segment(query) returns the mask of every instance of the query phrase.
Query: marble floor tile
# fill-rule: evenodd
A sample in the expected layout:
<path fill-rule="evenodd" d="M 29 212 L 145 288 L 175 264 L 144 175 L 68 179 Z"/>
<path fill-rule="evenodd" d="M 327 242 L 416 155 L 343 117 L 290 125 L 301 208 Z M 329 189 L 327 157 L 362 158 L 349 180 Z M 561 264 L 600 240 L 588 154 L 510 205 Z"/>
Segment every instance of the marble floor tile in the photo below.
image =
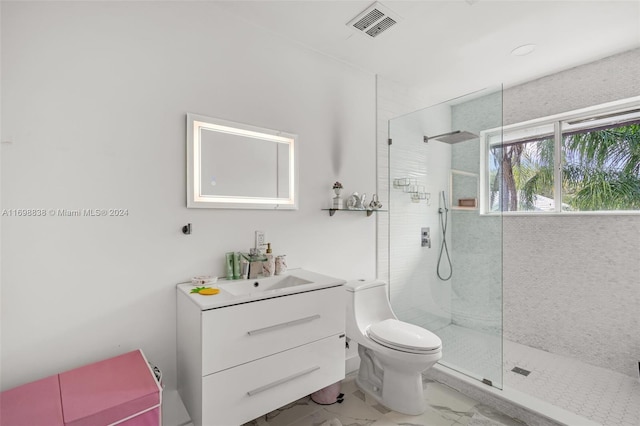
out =
<path fill-rule="evenodd" d="M 371 424 L 373 425 L 371 426 L 398 426 L 398 424 L 384 417 Z"/>
<path fill-rule="evenodd" d="M 467 423 L 459 423 L 468 426 L 479 426 L 483 422 L 489 425 L 519 426 L 525 425 L 525 423 L 510 417 L 488 406 L 481 404 L 477 404 L 471 412 L 467 413 L 469 415 Z"/>
<path fill-rule="evenodd" d="M 343 403 L 323 406 L 323 409 L 330 414 L 340 419 L 344 424 L 363 425 L 370 425 L 383 416 L 383 414 L 372 406 L 351 394 L 345 394 Z"/>
<path fill-rule="evenodd" d="M 311 400 L 308 396 L 269 413 L 265 417 L 265 426 L 287 426 L 299 419 L 313 413 L 319 409 L 319 406 Z"/>
<path fill-rule="evenodd" d="M 423 414 L 416 416 L 411 416 L 395 412 L 391 412 L 385 415 L 384 418 L 397 425 L 416 426 L 451 426 L 462 416 L 458 415 L 452 415 L 451 411 L 434 408 L 429 406 Z"/>
<path fill-rule="evenodd" d="M 355 374 L 351 374 L 342 383 L 341 391 L 344 395 L 344 402 L 330 405 L 319 405 L 312 401 L 308 396 L 248 423 L 244 426 L 339 426 L 338 421 L 343 426 L 512 426 L 523 426 L 524 424 L 511 419 L 488 407 L 484 406 L 441 383 L 428 380 L 424 382 L 426 399 L 428 406 L 426 412 L 418 416 L 411 416 L 392 411 L 382 405 L 359 389 L 355 382 Z"/>
<path fill-rule="evenodd" d="M 444 416 L 456 420 L 477 405 L 478 402 L 470 398 L 443 384 L 435 382 L 427 383 L 425 391 L 425 397 L 431 407 L 443 413 Z"/>

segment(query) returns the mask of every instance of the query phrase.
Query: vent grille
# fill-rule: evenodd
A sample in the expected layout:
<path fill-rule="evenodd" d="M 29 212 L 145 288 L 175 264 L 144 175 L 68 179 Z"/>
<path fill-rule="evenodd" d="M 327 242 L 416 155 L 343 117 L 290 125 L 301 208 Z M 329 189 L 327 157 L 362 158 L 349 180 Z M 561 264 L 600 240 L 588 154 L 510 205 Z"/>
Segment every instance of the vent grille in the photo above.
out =
<path fill-rule="evenodd" d="M 370 38 L 374 38 L 376 37 L 400 21 L 400 17 L 395 14 L 377 2 L 376 2 L 349 22 L 346 24 L 356 31 L 362 34 L 366 34 Z"/>
<path fill-rule="evenodd" d="M 365 32 L 370 36 L 375 37 L 381 33 L 395 24 L 396 24 L 396 21 L 389 17 L 386 17 L 372 28 Z"/>
<path fill-rule="evenodd" d="M 386 15 L 377 9 L 373 9 L 372 11 L 367 14 L 361 19 L 356 22 L 353 26 L 361 31 L 365 31 L 368 28 L 373 24 L 385 16 Z"/>

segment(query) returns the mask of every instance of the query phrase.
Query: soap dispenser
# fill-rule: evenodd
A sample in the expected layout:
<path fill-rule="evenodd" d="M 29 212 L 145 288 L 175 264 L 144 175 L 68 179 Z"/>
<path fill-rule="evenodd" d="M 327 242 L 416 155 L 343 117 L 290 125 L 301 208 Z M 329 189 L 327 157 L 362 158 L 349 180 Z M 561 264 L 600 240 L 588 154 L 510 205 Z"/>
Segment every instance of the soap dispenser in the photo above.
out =
<path fill-rule="evenodd" d="M 275 260 L 273 254 L 272 255 L 271 243 L 267 243 L 267 245 L 266 256 L 267 260 L 263 261 L 263 276 L 268 277 L 273 276 L 275 272 Z"/>

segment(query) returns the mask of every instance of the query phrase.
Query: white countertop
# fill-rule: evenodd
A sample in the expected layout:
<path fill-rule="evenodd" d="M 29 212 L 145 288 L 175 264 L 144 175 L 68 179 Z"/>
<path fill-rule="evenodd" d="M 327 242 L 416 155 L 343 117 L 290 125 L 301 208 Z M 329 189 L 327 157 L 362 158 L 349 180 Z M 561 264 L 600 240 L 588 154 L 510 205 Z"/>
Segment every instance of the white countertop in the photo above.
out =
<path fill-rule="evenodd" d="M 206 310 L 255 301 L 303 292 L 338 286 L 345 284 L 345 280 L 325 275 L 302 269 L 292 269 L 281 275 L 288 275 L 301 278 L 311 282 L 294 286 L 269 290 L 258 291 L 240 295 L 234 295 L 226 291 L 221 286 L 219 294 L 213 295 L 201 295 L 197 293 L 190 293 L 193 288 L 200 287 L 187 283 L 178 284 L 177 289 L 183 293 L 202 310 Z M 235 283 L 258 282 L 271 279 L 267 277 L 259 277 L 259 278 L 247 280 L 233 280 L 219 279 L 217 283 L 204 286 L 215 288 L 219 285 L 232 285 Z"/>

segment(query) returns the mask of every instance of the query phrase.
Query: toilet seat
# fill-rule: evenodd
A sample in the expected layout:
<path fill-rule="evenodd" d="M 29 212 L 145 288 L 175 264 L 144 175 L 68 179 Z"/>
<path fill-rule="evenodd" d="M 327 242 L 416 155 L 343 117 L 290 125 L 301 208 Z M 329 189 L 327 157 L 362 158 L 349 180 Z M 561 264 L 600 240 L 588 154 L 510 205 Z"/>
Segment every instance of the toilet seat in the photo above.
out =
<path fill-rule="evenodd" d="M 382 345 L 396 350 L 413 353 L 423 354 L 432 353 L 441 349 L 442 343 L 441 339 L 433 333 L 421 327 L 407 323 L 394 319 L 387 319 L 368 327 L 367 334 L 372 340 Z"/>

